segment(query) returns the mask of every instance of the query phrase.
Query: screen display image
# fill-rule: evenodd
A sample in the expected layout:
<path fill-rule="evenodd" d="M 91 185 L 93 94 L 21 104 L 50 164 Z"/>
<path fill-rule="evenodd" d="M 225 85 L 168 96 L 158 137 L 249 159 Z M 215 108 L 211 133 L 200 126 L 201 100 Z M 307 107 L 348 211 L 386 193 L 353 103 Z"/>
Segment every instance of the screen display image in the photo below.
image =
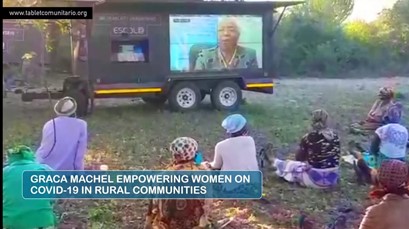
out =
<path fill-rule="evenodd" d="M 148 52 L 148 45 L 146 41 L 147 40 L 140 40 L 136 41 L 113 41 L 111 45 L 112 50 L 111 57 L 111 61 L 118 62 L 148 62 L 148 55 L 146 55 Z"/>
<path fill-rule="evenodd" d="M 185 72 L 202 71 L 214 71 L 244 69 L 257 69 L 262 68 L 262 17 L 251 15 L 170 15 L 170 67 L 171 71 L 181 71 Z"/>

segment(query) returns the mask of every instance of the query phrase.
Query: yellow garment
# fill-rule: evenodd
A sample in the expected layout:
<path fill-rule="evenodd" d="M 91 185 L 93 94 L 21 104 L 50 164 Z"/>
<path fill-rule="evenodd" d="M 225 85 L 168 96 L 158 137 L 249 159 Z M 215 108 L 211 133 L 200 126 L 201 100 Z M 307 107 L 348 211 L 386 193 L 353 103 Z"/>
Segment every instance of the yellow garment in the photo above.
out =
<path fill-rule="evenodd" d="M 369 112 L 367 116 L 367 120 L 365 121 L 381 123 L 387 112 L 390 106 L 393 105 L 393 101 L 391 100 L 383 100 L 377 99 L 379 100 L 376 100 Z"/>
<path fill-rule="evenodd" d="M 385 100 L 379 99 L 374 102 L 374 103 L 368 113 L 366 120 L 362 121 L 361 122 L 352 124 L 351 126 L 353 131 L 370 131 L 368 132 L 374 131 L 378 128 L 383 125 L 383 121 L 386 115 L 389 108 L 394 104 L 393 100 Z"/>

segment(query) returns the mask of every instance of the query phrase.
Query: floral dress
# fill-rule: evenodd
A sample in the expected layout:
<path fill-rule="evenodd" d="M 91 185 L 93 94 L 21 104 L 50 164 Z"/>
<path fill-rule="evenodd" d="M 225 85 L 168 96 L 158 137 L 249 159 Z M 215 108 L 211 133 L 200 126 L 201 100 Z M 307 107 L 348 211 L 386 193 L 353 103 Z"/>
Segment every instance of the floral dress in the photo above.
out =
<path fill-rule="evenodd" d="M 145 228 L 160 229 L 182 229 L 205 228 L 209 225 L 207 217 L 211 203 L 211 200 L 190 199 L 156 199 L 150 201 L 149 211 L 147 215 L 147 220 Z M 192 160 L 187 162 L 173 165 L 167 170 L 206 170 L 205 166 L 196 166 Z"/>

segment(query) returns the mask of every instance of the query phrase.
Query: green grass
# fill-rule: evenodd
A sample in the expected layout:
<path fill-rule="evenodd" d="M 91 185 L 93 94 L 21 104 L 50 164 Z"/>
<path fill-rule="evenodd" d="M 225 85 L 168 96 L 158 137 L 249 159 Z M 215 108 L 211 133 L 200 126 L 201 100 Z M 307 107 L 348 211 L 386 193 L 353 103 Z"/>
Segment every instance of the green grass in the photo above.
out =
<path fill-rule="evenodd" d="M 92 138 L 87 159 L 108 164 L 111 169 L 152 169 L 167 163 L 171 157 L 167 150 L 169 143 L 178 136 L 190 136 L 197 140 L 207 159 L 212 159 L 214 145 L 225 136 L 220 124 L 226 113 L 213 111 L 207 101 L 198 111 L 183 114 L 170 112 L 166 109 L 161 109 L 127 100 L 111 100 L 98 101 L 95 113 L 87 119 Z M 320 79 L 295 79 L 279 81 L 276 87 L 276 94 L 272 96 L 252 93 L 245 93 L 248 103 L 242 107 L 241 111 L 247 118 L 257 138 L 264 138 L 278 147 L 287 147 L 298 143 L 299 139 L 309 128 L 311 111 L 318 108 L 325 108 L 331 114 L 331 126 L 338 130 L 343 144 L 354 137 L 348 134 L 347 128 L 350 123 L 364 118 L 374 99 L 379 87 L 385 85 L 396 86 L 405 107 L 409 108 L 409 78 L 395 78 L 393 79 L 330 80 Z M 354 183 L 353 173 L 350 165 L 343 165 L 341 186 L 334 191 L 324 191 L 301 188 L 280 181 L 271 174 L 266 174 L 265 197 L 274 203 L 266 206 L 248 202 L 241 202 L 236 206 L 252 210 L 251 226 L 242 228 L 294 228 L 300 211 L 309 214 L 319 224 L 327 222 L 334 215 L 330 212 L 342 205 L 351 205 L 357 211 L 350 221 L 359 221 L 359 215 L 364 207 L 367 188 L 358 186 Z M 20 143 L 32 145 L 39 144 L 42 126 L 52 115 L 48 101 L 39 101 L 25 104 L 12 96 L 4 100 L 3 115 L 3 148 Z M 139 200 L 127 201 L 96 201 L 74 202 L 67 212 L 85 212 L 73 216 L 73 221 L 83 221 L 91 228 L 142 228 L 147 202 Z M 235 211 L 231 203 L 227 202 L 215 208 L 215 218 L 219 219 Z"/>

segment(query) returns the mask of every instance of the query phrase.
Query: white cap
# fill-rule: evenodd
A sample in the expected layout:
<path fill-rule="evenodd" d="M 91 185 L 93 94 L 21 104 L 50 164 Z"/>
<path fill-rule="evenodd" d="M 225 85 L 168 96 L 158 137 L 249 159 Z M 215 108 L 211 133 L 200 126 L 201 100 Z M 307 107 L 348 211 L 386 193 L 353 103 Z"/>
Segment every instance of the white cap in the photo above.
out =
<path fill-rule="evenodd" d="M 77 103 L 76 102 L 73 98 L 69 97 L 65 97 L 61 99 L 55 104 L 54 109 L 55 113 L 60 116 L 69 116 L 73 115 L 76 111 L 77 107 Z"/>

